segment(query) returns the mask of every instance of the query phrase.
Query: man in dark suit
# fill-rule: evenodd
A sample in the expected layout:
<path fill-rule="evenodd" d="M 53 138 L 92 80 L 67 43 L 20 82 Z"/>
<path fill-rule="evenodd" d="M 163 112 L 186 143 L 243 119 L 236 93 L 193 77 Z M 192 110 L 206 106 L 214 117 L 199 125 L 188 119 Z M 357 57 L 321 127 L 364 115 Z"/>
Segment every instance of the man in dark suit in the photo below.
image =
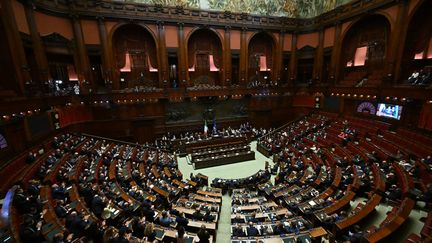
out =
<path fill-rule="evenodd" d="M 114 238 L 109 242 L 114 243 L 129 243 L 130 233 L 131 233 L 129 229 L 126 227 L 124 226 L 119 229 L 119 233 L 117 237 Z"/>
<path fill-rule="evenodd" d="M 279 235 L 288 233 L 286 229 L 285 229 L 283 224 L 281 223 L 283 222 L 279 222 L 275 227 L 273 230 L 275 235 Z"/>
<path fill-rule="evenodd" d="M 238 237 L 244 237 L 246 236 L 244 231 L 243 230 L 242 226 L 238 224 L 235 228 L 234 226 L 233 232 L 233 236 Z"/>
<path fill-rule="evenodd" d="M 103 211 L 105 207 L 105 204 L 102 199 L 97 193 L 92 200 L 91 204 L 91 208 L 94 214 L 98 217 L 100 217 L 101 216 Z"/>
<path fill-rule="evenodd" d="M 209 233 L 206 229 L 206 226 L 204 225 L 202 225 L 200 229 L 197 234 L 197 235 L 199 239 L 199 243 L 208 243 L 210 238 L 210 234 Z"/>
<path fill-rule="evenodd" d="M 146 218 L 146 220 L 150 222 L 154 222 L 154 218 L 155 212 L 153 208 L 153 206 L 149 207 L 148 206 L 144 206 L 143 209 L 143 214 Z"/>
<path fill-rule="evenodd" d="M 54 210 L 55 210 L 55 212 L 57 216 L 57 217 L 61 218 L 65 218 L 67 215 L 68 211 L 63 205 L 64 203 L 61 199 L 57 204 Z"/>
<path fill-rule="evenodd" d="M 186 226 L 187 226 L 189 222 L 187 218 L 185 217 L 184 213 L 181 213 L 180 215 L 176 217 L 176 221 L 179 226 L 182 226 L 186 228 Z"/>
<path fill-rule="evenodd" d="M 78 212 L 73 211 L 70 215 L 66 217 L 65 225 L 70 232 L 71 234 L 72 232 L 75 236 L 79 236 L 82 235 L 87 225 L 87 224 L 86 220 L 82 219 L 77 213 Z"/>
<path fill-rule="evenodd" d="M 236 214 L 235 218 L 232 219 L 232 223 L 245 223 L 244 217 L 243 219 L 240 214 Z"/>
<path fill-rule="evenodd" d="M 259 235 L 259 231 L 258 230 L 253 224 L 253 222 L 249 222 L 249 226 L 247 228 L 247 235 L 248 237 L 253 236 L 257 236 Z"/>

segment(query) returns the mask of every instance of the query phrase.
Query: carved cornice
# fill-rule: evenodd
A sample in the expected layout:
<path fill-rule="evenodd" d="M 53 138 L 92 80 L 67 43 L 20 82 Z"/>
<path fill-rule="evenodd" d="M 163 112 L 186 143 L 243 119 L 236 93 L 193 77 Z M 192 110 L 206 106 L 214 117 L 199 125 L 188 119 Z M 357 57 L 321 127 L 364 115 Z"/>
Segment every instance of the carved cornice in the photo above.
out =
<path fill-rule="evenodd" d="M 198 26 L 206 24 L 215 27 L 223 28 L 228 25 L 235 29 L 240 29 L 246 27 L 251 30 L 262 29 L 279 31 L 282 26 L 288 32 L 296 30 L 303 33 L 312 31 L 329 26 L 334 26 L 334 22 L 342 22 L 357 16 L 366 12 L 373 12 L 378 9 L 383 8 L 398 2 L 398 0 L 358 0 L 341 6 L 331 11 L 311 19 L 299 19 L 283 17 L 250 15 L 246 13 L 233 13 L 229 11 L 217 11 L 190 9 L 179 6 L 148 5 L 144 4 L 124 2 L 89 0 L 85 1 L 81 0 L 74 1 L 62 0 L 34 0 L 33 2 L 38 9 L 51 15 L 64 16 L 70 16 L 71 12 L 80 16 L 80 18 L 89 18 L 93 19 L 98 16 L 113 20 L 132 19 L 145 22 L 154 23 L 160 19 L 164 19 L 165 24 L 175 24 L 182 21 L 185 25 Z"/>

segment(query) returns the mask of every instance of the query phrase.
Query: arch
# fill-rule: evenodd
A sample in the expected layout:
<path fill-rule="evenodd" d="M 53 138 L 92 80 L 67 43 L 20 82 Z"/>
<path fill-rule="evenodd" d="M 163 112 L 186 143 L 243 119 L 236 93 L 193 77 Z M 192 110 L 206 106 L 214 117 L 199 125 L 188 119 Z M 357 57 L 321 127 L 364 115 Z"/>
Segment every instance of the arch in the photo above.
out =
<path fill-rule="evenodd" d="M 381 16 L 385 18 L 390 26 L 390 32 L 393 30 L 394 26 L 394 24 L 389 14 L 382 11 L 378 11 L 371 14 L 367 14 L 369 15 L 362 16 L 354 20 L 350 23 L 349 23 L 347 27 L 341 35 L 341 37 L 342 43 L 345 39 L 346 35 L 349 31 L 351 29 L 360 22 L 366 20 L 371 17 L 376 16 Z"/>
<path fill-rule="evenodd" d="M 275 36 L 271 33 L 267 31 L 264 30 L 262 31 L 255 32 L 251 35 L 250 35 L 246 43 L 247 46 L 249 47 L 250 42 L 255 36 L 260 34 L 264 34 L 271 38 L 272 39 L 272 43 L 273 47 L 276 47 L 277 45 L 277 41 Z"/>
<path fill-rule="evenodd" d="M 277 42 L 274 36 L 270 33 L 266 31 L 260 31 L 252 34 L 247 41 L 246 59 L 247 71 L 247 78 L 249 86 L 261 85 L 265 85 L 271 81 L 275 66 L 275 57 Z M 270 43 L 270 47 L 269 45 L 265 43 Z"/>
<path fill-rule="evenodd" d="M 385 72 L 380 68 L 384 65 L 388 55 L 388 49 L 391 37 L 392 23 L 390 16 L 385 13 L 378 13 L 364 16 L 350 23 L 347 28 L 341 36 L 341 45 L 340 60 L 338 64 L 339 68 L 339 73 L 341 78 L 340 83 L 345 86 L 375 86 L 380 85 Z"/>
<path fill-rule="evenodd" d="M 220 44 L 221 42 L 222 49 L 224 46 L 222 45 L 223 41 L 223 38 L 219 32 L 213 28 L 207 28 L 199 27 L 195 27 L 189 32 L 185 39 L 185 43 L 188 43 L 190 38 L 195 32 L 203 30 L 208 30 L 214 33 L 219 39 Z"/>
<path fill-rule="evenodd" d="M 153 39 L 157 46 L 158 48 L 158 43 L 156 35 L 148 26 L 142 24 L 123 22 L 119 22 L 113 26 L 108 34 L 107 38 L 108 40 L 108 48 L 112 48 L 113 41 L 113 37 L 115 33 L 118 29 L 127 25 L 134 25 L 139 26 L 143 28 L 147 31 L 152 35 Z"/>
<path fill-rule="evenodd" d="M 126 82 L 122 82 L 122 88 L 134 87 L 138 86 L 151 87 L 158 87 L 158 71 L 160 62 L 158 53 L 159 51 L 159 44 L 155 35 L 151 29 L 146 25 L 122 22 L 116 25 L 112 28 L 108 36 L 108 47 L 112 52 L 111 58 L 114 71 L 114 76 L 117 80 L 121 79 Z M 119 65 L 123 67 L 128 59 L 139 63 L 134 70 L 130 70 L 130 72 L 121 72 Z M 134 41 L 133 48 L 124 47 L 129 50 L 123 50 L 115 46 L 120 44 L 122 42 L 127 44 L 123 44 L 127 46 Z M 133 53 L 129 52 L 133 49 Z"/>
<path fill-rule="evenodd" d="M 419 10 L 419 9 L 423 9 L 420 7 L 424 4 L 428 3 L 430 1 L 428 0 L 419 0 L 417 3 L 416 7 L 415 5 L 411 13 L 409 13 L 409 14 L 406 21 L 408 21 L 408 23 L 411 23 L 412 19 L 416 14 Z"/>
<path fill-rule="evenodd" d="M 412 84 L 422 84 L 430 82 L 430 78 L 421 79 L 419 78 L 409 78 L 415 71 L 419 72 L 421 76 L 430 76 L 432 72 L 430 66 L 432 62 L 430 58 L 432 54 L 432 17 L 429 12 L 432 7 L 432 1 L 421 1 L 415 8 L 409 17 L 409 19 L 402 55 L 401 64 L 401 78 L 402 82 L 408 82 Z"/>
<path fill-rule="evenodd" d="M 223 54 L 224 50 L 223 39 L 219 32 L 211 28 L 203 28 L 197 27 L 190 31 L 185 39 L 186 47 L 185 45 L 186 53 L 186 64 L 189 71 L 189 79 L 193 84 L 191 85 L 221 85 L 222 81 L 223 59 Z"/>

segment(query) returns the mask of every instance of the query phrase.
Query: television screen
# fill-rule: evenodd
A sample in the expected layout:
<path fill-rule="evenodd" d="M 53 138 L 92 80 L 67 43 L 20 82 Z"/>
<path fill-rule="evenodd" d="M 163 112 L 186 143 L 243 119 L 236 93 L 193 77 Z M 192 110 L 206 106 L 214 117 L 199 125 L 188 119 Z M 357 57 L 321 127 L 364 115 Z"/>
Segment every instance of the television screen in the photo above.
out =
<path fill-rule="evenodd" d="M 402 111 L 402 106 L 391 104 L 380 103 L 379 102 L 378 107 L 376 114 L 377 116 L 381 116 L 395 119 L 400 120 L 401 115 Z"/>

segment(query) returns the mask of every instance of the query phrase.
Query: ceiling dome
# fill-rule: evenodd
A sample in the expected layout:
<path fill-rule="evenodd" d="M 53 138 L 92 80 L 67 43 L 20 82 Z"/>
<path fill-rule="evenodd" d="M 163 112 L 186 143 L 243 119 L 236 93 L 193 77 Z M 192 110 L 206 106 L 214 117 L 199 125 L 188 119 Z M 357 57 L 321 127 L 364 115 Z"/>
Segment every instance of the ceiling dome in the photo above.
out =
<path fill-rule="evenodd" d="M 259 15 L 280 16 L 296 18 L 312 18 L 334 9 L 351 1 L 351 0 L 285 0 L 210 0 L 125 0 L 125 2 L 132 2 L 148 4 L 157 4 L 173 6 L 181 6 L 189 8 L 194 8 L 221 11 L 228 11 L 232 12 L 254 14 Z"/>

